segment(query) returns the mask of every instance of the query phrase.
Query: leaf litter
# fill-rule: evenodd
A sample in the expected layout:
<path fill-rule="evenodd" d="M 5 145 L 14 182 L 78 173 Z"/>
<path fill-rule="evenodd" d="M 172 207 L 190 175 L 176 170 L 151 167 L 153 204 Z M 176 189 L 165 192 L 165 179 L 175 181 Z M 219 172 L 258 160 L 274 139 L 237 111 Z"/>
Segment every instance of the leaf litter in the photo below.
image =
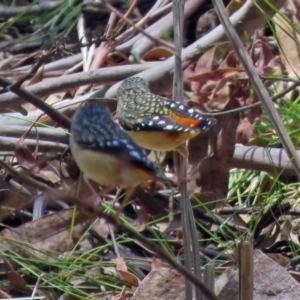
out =
<path fill-rule="evenodd" d="M 0 293 L 7 297 L 30 296 L 39 275 L 45 273 L 36 295 L 52 299 L 69 296 L 78 299 L 94 299 L 101 297 L 108 299 L 184 299 L 184 277 L 169 267 L 147 247 L 137 240 L 117 230 L 112 234 L 103 218 L 98 221 L 94 215 L 68 205 L 53 195 L 48 195 L 48 200 L 39 218 L 33 220 L 33 208 L 40 192 L 36 187 L 12 177 L 2 169 L 0 214 L 1 218 L 0 249 L 1 263 L 6 275 Z M 298 265 L 287 266 L 292 257 L 297 255 L 299 247 L 299 232 L 296 228 L 296 217 L 289 217 L 299 195 L 297 183 L 293 178 L 274 173 L 264 174 L 253 170 L 254 177 L 249 175 L 248 171 L 232 169 L 232 160 L 236 143 L 255 145 L 257 127 L 264 126 L 271 132 L 270 126 L 259 105 L 246 110 L 217 116 L 218 123 L 214 129 L 189 141 L 189 166 L 192 170 L 188 187 L 194 207 L 202 259 L 206 264 L 213 261 L 216 265 L 216 283 L 223 281 L 218 295 L 224 299 L 235 291 L 228 290 L 230 279 L 219 279 L 235 270 L 230 264 L 223 268 L 224 264 L 232 262 L 233 244 L 244 237 L 246 231 L 250 230 L 254 236 L 255 245 L 259 250 L 255 250 L 255 284 L 261 294 L 268 291 L 267 285 L 282 273 L 282 289 L 287 282 L 293 286 L 292 294 L 299 289 L 290 276 L 299 280 Z M 28 126 L 24 126 L 24 135 L 20 135 L 12 150 L 4 144 L 0 146 L 1 158 L 21 174 L 58 190 L 64 191 L 67 197 L 72 195 L 97 203 L 96 191 L 106 211 L 114 213 L 124 198 L 124 191 L 117 189 L 108 192 L 103 188 L 92 182 L 94 193 L 82 178 L 67 150 L 68 140 L 67 135 L 59 148 L 54 136 L 25 136 Z M 228 111 L 258 103 L 248 77 L 228 42 L 216 44 L 202 50 L 197 61 L 187 60 L 184 64 L 185 102 L 209 114 Z M 161 163 L 162 170 L 168 170 L 170 177 L 168 185 L 148 182 L 138 187 L 122 213 L 122 221 L 136 229 L 139 233 L 158 244 L 178 259 L 182 259 L 182 231 L 180 227 L 180 210 L 173 156 L 167 153 L 155 158 Z M 0 41 L 1 61 L 0 76 L 5 76 L 14 81 L 20 80 L 38 62 L 36 49 L 32 50 L 27 42 L 16 39 L 15 33 L 20 32 L 19 37 L 24 36 L 21 26 L 26 24 L 31 35 L 40 38 L 34 27 L 25 20 L 19 19 Z M 164 46 L 151 45 L 145 53 L 132 53 L 116 49 L 122 46 L 123 40 L 118 40 L 119 35 L 127 32 L 125 26 L 121 32 L 108 31 L 104 33 L 106 46 L 96 52 L 91 44 L 87 47 L 90 57 L 94 57 L 94 68 L 127 65 L 132 68 L 145 61 L 159 62 L 173 55 L 173 50 Z M 289 62 L 279 46 L 276 52 L 271 42 L 276 40 L 273 35 L 254 38 L 246 47 L 256 69 L 271 93 L 278 93 L 287 87 L 275 77 L 286 77 L 282 65 L 292 77 Z M 84 47 L 82 41 L 66 41 L 62 39 L 48 52 L 52 52 L 32 76 L 25 80 L 23 87 L 46 85 L 48 77 L 59 82 L 64 75 L 83 72 L 81 60 L 71 66 L 67 59 L 73 59 Z M 61 87 L 56 90 L 51 88 L 41 97 L 49 103 L 60 104 L 69 99 L 77 99 L 79 88 Z M 38 126 L 60 127 L 56 123 L 39 114 L 40 119 L 29 119 L 36 108 L 28 103 L 22 104 L 8 103 L 10 111 L 26 111 L 27 115 L 22 117 Z M 118 81 L 112 76 L 106 79 L 99 79 L 99 84 L 86 86 L 79 91 L 95 93 L 100 88 Z M 138 5 L 131 17 L 135 22 L 150 9 Z M 10 35 L 15 47 L 10 50 L 1 45 Z M 285 52 L 294 51 L 296 46 L 291 40 L 290 49 L 285 45 Z M 27 50 L 16 54 L 15 50 L 18 43 Z M 97 46 L 101 43 L 100 38 L 89 34 L 96 42 Z M 275 300 L 282 290 L 278 289 L 273 291 Z M 135 33 L 131 32 L 125 40 L 134 39 Z M 282 31 L 277 41 L 278 45 L 284 37 Z M 3 89 L 0 98 L 4 98 L 8 91 Z M 170 89 L 162 94 L 172 97 Z M 49 69 L 54 62 L 59 62 L 55 68 Z M 20 114 L 13 124 L 19 125 Z M 152 24 L 156 24 L 156 19 L 150 17 Z M 125 12 L 125 6 L 116 7 Z M 287 100 L 297 102 L 297 98 L 291 98 Z M 85 6 L 85 13 L 92 7 Z M 159 40 L 163 33 L 156 33 Z M 294 208 L 294 216 L 300 213 Z M 71 108 L 71 115 L 77 106 Z M 191 42 L 187 37 L 186 46 Z M 105 22 L 110 16 L 106 13 Z M 7 109 L 1 109 L 7 115 Z M 195 11 L 197 17 L 202 15 Z"/>

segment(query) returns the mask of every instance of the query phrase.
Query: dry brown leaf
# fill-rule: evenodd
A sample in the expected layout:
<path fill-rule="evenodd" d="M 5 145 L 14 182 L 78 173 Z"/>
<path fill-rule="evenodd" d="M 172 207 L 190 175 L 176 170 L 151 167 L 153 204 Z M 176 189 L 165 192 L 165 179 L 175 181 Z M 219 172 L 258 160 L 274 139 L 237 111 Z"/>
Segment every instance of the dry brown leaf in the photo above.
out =
<path fill-rule="evenodd" d="M 259 243 L 259 247 L 260 249 L 264 249 L 272 246 L 276 241 L 281 232 L 280 226 L 279 225 L 275 223 L 276 224 L 272 224 L 262 230 L 259 237 L 260 239 Z"/>
<path fill-rule="evenodd" d="M 246 145 L 248 144 L 249 140 L 253 138 L 253 134 L 254 128 L 262 112 L 262 111 L 261 107 L 256 107 L 252 109 L 251 109 L 250 113 L 247 114 L 241 121 L 237 129 L 237 142 Z"/>
<path fill-rule="evenodd" d="M 210 100 L 206 103 L 212 108 L 216 108 L 219 110 L 223 110 L 230 99 L 230 96 L 231 90 L 228 84 L 228 80 L 229 79 L 225 78 L 219 81 L 211 95 L 209 97 Z"/>
<path fill-rule="evenodd" d="M 262 41 L 258 40 L 251 44 L 250 49 L 248 50 L 251 56 L 253 62 L 258 73 L 263 74 L 267 73 L 275 67 L 275 59 L 272 51 L 268 45 Z M 256 50 L 260 50 L 260 54 L 258 58 L 256 56 L 255 52 Z"/>
<path fill-rule="evenodd" d="M 27 146 L 24 141 L 24 137 L 22 137 L 18 140 L 15 151 L 15 156 L 20 166 L 25 169 L 31 171 L 32 175 L 45 181 L 50 182 L 54 184 L 60 182 L 60 176 L 59 171 L 45 160 L 39 163 L 35 158 L 37 153 L 32 153 Z"/>
<path fill-rule="evenodd" d="M 171 50 L 171 49 L 164 47 L 155 47 L 147 52 L 142 58 L 143 60 L 148 61 L 155 60 L 155 61 L 159 60 L 166 59 L 174 55 L 174 51 Z"/>
<path fill-rule="evenodd" d="M 194 75 L 197 74 L 201 76 L 200 74 L 212 72 L 214 69 L 213 70 L 213 65 L 217 50 L 218 50 L 218 46 L 216 46 L 211 48 L 202 55 L 197 62 L 194 69 Z M 194 80 L 191 84 L 191 88 L 194 93 L 197 94 L 202 90 L 202 86 L 201 82 L 195 81 Z M 214 82 L 213 80 L 212 85 Z"/>
<path fill-rule="evenodd" d="M 55 170 L 46 170 L 46 168 L 45 168 L 41 170 L 39 174 L 41 176 L 38 176 L 42 178 L 46 181 L 48 181 L 54 184 L 56 184 L 60 182 L 60 176 L 53 171 Z"/>
<path fill-rule="evenodd" d="M 24 168 L 33 170 L 37 165 L 36 164 L 36 160 L 32 153 L 24 142 L 24 137 L 21 137 L 18 141 L 16 145 L 15 152 L 15 156 L 20 166 L 24 167 Z"/>
<path fill-rule="evenodd" d="M 218 69 L 214 71 L 202 73 L 197 73 L 192 76 L 191 75 L 188 79 L 192 81 L 196 81 L 202 84 L 206 83 L 209 80 L 217 81 L 224 78 L 230 79 L 231 78 L 238 74 L 239 72 L 237 69 L 233 68 L 224 68 L 222 69 Z"/>
<path fill-rule="evenodd" d="M 239 61 L 234 51 L 228 51 L 228 47 L 225 43 L 222 47 L 227 47 L 227 51 L 220 54 L 218 50 L 220 45 L 213 47 L 203 54 L 195 65 L 194 70 L 192 70 L 194 65 L 190 64 L 185 68 L 185 78 L 191 82 L 191 88 L 194 93 L 191 101 L 201 104 L 205 104 L 211 109 L 223 110 L 230 99 L 230 95 L 237 100 L 242 106 L 249 102 L 253 102 L 258 99 L 255 95 L 251 97 L 250 90 L 251 86 L 247 75 Z M 247 49 L 258 72 L 262 75 L 267 75 L 275 70 L 275 58 L 269 46 L 261 40 L 257 40 L 248 47 Z M 216 66 L 213 64 L 219 54 L 221 62 Z M 256 54 L 256 50 L 260 50 L 258 57 Z M 270 81 L 265 84 L 272 84 Z"/>
<path fill-rule="evenodd" d="M 2 258 L 6 271 L 8 279 L 11 285 L 21 291 L 28 294 L 32 294 L 32 292 L 33 290 L 29 287 L 27 283 L 24 279 L 19 273 L 15 271 L 15 269 L 11 263 L 10 262 L 10 261 L 5 258 Z"/>
<path fill-rule="evenodd" d="M 56 184 L 60 182 L 61 178 L 60 177 L 59 171 L 50 163 L 49 164 L 41 166 L 41 168 L 38 174 L 35 174 L 36 177 L 39 177 L 46 181 L 53 183 L 51 184 Z"/>
<path fill-rule="evenodd" d="M 139 281 L 137 277 L 133 274 L 129 272 L 125 262 L 123 258 L 120 257 L 113 260 L 116 265 L 116 269 L 124 280 L 132 286 L 137 286 L 139 285 Z"/>
<path fill-rule="evenodd" d="M 47 252 L 48 251 L 59 253 L 63 253 L 73 248 L 73 244 L 70 235 L 70 228 L 73 215 L 73 209 L 66 209 L 56 213 L 50 214 L 34 221 L 28 222 L 16 228 L 5 228 L 0 234 L 0 250 L 5 252 L 8 248 L 20 254 L 24 257 L 28 257 L 30 252 L 34 257 L 38 256 L 43 257 L 43 251 Z M 79 211 L 75 219 L 75 225 L 72 232 L 79 234 L 82 234 L 86 229 L 89 224 L 91 217 Z M 32 250 L 28 252 L 21 249 L 26 247 L 26 246 Z M 33 248 L 44 250 L 42 251 L 34 251 Z M 18 246 L 22 244 L 22 247 Z"/>

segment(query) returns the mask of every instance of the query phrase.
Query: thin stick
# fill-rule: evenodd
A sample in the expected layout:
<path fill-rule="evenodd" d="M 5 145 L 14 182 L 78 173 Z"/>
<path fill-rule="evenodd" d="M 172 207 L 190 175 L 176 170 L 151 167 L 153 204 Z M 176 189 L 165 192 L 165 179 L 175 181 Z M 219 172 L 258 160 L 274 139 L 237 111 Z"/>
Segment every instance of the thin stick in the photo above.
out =
<path fill-rule="evenodd" d="M 243 241 L 238 245 L 239 273 L 239 299 L 242 300 L 253 300 L 254 275 L 253 274 L 253 241 L 251 240 L 249 241 Z"/>
<path fill-rule="evenodd" d="M 183 241 L 184 239 L 184 261 L 186 269 L 190 271 L 194 269 L 195 275 L 201 282 L 201 261 L 199 253 L 200 253 L 195 220 L 191 203 L 188 194 L 186 181 L 182 179 L 180 186 L 182 213 Z M 175 65 L 173 83 L 173 94 L 175 99 L 183 101 L 183 80 L 182 57 L 183 35 L 184 4 L 184 0 L 173 0 L 173 16 L 175 48 Z M 185 299 L 193 299 L 193 290 L 190 282 L 186 281 L 185 294 Z M 186 177 L 187 175 L 186 161 L 180 160 L 180 176 Z M 203 300 L 201 289 L 197 287 L 196 292 L 196 300 Z M 187 160 L 187 156 L 183 159 Z"/>

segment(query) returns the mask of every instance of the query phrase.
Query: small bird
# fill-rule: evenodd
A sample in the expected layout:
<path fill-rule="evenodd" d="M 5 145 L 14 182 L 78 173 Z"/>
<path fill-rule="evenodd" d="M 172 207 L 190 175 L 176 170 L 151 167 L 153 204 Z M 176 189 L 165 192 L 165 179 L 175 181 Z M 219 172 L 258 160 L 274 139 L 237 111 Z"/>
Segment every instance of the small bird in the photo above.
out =
<path fill-rule="evenodd" d="M 143 78 L 137 77 L 132 77 L 123 81 L 118 89 L 117 94 L 118 103 L 117 108 L 117 112 L 119 123 L 122 127 L 132 138 L 137 144 L 146 149 L 152 150 L 163 151 L 175 150 L 182 154 L 186 159 L 189 153 L 183 143 L 199 134 L 207 131 L 216 124 L 216 119 L 203 116 L 188 106 L 180 102 L 174 101 L 164 97 L 150 93 L 148 84 Z"/>
<path fill-rule="evenodd" d="M 87 103 L 77 111 L 74 116 L 71 125 L 70 148 L 73 156 L 80 169 L 91 179 L 100 184 L 109 187 L 116 187 L 131 188 L 145 181 L 159 176 L 156 172 L 156 165 L 148 159 L 147 154 L 144 149 L 139 147 L 113 120 L 108 110 L 105 106 L 95 103 Z"/>

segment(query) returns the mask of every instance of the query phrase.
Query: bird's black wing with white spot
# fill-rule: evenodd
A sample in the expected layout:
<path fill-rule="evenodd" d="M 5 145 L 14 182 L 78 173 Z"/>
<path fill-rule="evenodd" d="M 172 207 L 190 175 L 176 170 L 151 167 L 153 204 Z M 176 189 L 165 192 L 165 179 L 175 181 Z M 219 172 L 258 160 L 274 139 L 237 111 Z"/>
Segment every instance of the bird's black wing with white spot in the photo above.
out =
<path fill-rule="evenodd" d="M 158 131 L 175 132 L 179 132 L 194 133 L 197 131 L 192 128 L 185 126 L 183 126 L 179 124 L 170 118 L 166 116 L 160 115 L 152 115 L 154 116 L 136 119 L 134 124 L 130 124 L 130 125 L 123 123 L 120 119 L 119 122 L 125 130 L 130 131 Z"/>
<path fill-rule="evenodd" d="M 167 98 L 165 98 L 165 106 L 169 109 L 175 114 L 181 117 L 186 118 L 197 120 L 200 122 L 198 126 L 194 127 L 193 125 L 194 130 L 195 129 L 197 128 L 204 132 L 206 132 L 212 127 L 216 124 L 216 119 L 206 116 L 200 113 L 186 105 L 182 103 L 177 101 L 173 101 Z"/>
<path fill-rule="evenodd" d="M 201 115 L 196 111 L 192 108 L 178 101 L 174 101 L 170 99 L 164 97 L 164 103 L 165 107 L 171 110 L 179 115 L 187 117 L 199 118 Z"/>

